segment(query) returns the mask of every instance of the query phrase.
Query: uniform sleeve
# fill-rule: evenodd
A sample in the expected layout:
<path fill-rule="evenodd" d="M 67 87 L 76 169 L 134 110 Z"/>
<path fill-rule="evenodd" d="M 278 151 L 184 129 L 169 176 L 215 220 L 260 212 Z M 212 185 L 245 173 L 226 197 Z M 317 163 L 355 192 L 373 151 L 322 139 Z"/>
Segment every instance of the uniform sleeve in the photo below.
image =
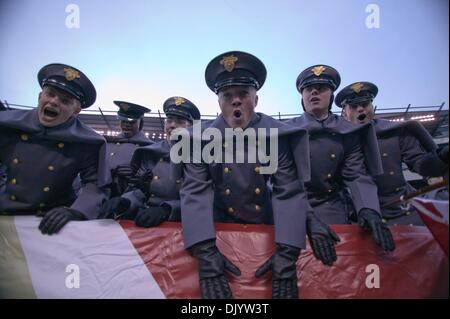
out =
<path fill-rule="evenodd" d="M 400 144 L 402 160 L 411 171 L 425 177 L 432 176 L 443 176 L 448 168 L 448 164 L 443 162 L 437 155 L 436 151 L 426 152 L 420 143 L 418 139 L 411 135 L 404 129 L 400 137 Z"/>
<path fill-rule="evenodd" d="M 74 203 L 70 207 L 84 214 L 87 219 L 97 219 L 101 205 L 108 197 L 108 190 L 107 186 L 99 187 L 98 184 L 99 152 L 98 147 L 90 147 L 89 151 L 85 150 L 87 155 L 83 161 L 80 170 L 81 188 L 78 196 Z"/>
<path fill-rule="evenodd" d="M 183 235 L 185 247 L 188 248 L 197 243 L 205 240 L 215 238 L 215 231 L 213 221 L 213 206 L 214 194 L 212 185 L 212 181 L 207 164 L 201 163 L 186 163 L 183 168 L 184 180 L 180 191 L 181 209 Z"/>
<path fill-rule="evenodd" d="M 305 248 L 306 234 L 306 217 L 308 212 L 312 210 L 307 199 L 306 193 L 304 190 L 303 184 L 298 178 L 295 163 L 291 152 L 284 140 L 279 139 L 278 165 L 278 169 L 272 176 L 273 191 L 272 202 L 272 206 L 274 215 L 275 235 L 275 242 L 285 244 L 300 248 Z"/>
<path fill-rule="evenodd" d="M 342 175 L 344 183 L 350 190 L 353 204 L 358 214 L 363 208 L 371 209 L 379 213 L 380 213 L 379 200 L 378 201 L 377 187 L 372 178 L 367 172 L 364 156 L 361 146 L 361 139 L 359 135 L 355 134 L 351 134 L 346 138 L 344 147 L 346 156 L 342 168 Z"/>

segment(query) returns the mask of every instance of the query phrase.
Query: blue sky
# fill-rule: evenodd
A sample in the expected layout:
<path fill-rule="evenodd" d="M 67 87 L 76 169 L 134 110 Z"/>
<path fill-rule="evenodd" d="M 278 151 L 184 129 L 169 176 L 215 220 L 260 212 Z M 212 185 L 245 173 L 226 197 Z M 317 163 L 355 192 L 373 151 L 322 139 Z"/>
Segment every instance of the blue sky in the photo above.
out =
<path fill-rule="evenodd" d="M 204 80 L 204 70 L 211 59 L 224 52 L 232 50 L 246 51 L 255 55 L 263 61 L 268 71 L 267 81 L 259 93 L 260 98 L 257 110 L 270 114 L 284 114 L 301 113 L 300 97 L 295 87 L 296 76 L 306 67 L 321 63 L 333 66 L 340 72 L 342 79 L 341 88 L 354 81 L 371 81 L 378 85 L 380 92 L 374 103 L 379 107 L 390 107 L 436 105 L 445 102 L 448 109 L 449 64 L 448 0 L 325 0 L 321 1 L 299 0 L 149 0 L 109 0 L 0 0 L 0 99 L 13 103 L 35 106 L 40 89 L 36 79 L 37 72 L 44 65 L 57 62 L 73 65 L 87 74 L 97 88 L 97 102 L 90 109 L 116 110 L 112 100 L 124 100 L 148 106 L 154 111 L 162 110 L 162 104 L 168 97 L 178 95 L 186 97 L 195 103 L 203 114 L 216 114 L 219 110 L 215 94 L 208 89 Z M 80 28 L 66 28 L 66 7 L 70 4 L 78 5 L 80 15 Z M 366 19 L 371 13 L 365 10 L 370 3 L 379 7 L 379 28 L 367 28 Z"/>

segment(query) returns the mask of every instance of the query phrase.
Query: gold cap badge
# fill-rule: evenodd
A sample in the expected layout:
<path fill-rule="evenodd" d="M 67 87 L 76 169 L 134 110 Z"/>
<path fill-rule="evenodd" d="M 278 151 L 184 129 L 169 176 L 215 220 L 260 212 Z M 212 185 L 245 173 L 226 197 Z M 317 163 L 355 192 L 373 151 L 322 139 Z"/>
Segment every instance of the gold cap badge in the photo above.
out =
<path fill-rule="evenodd" d="M 361 83 L 356 83 L 352 85 L 351 88 L 355 93 L 360 93 L 362 89 L 365 86 Z"/>
<path fill-rule="evenodd" d="M 322 66 L 316 66 L 310 70 L 315 74 L 313 75 L 320 76 L 323 72 L 323 70 L 324 72 L 326 68 L 325 67 L 321 65 Z"/>
<path fill-rule="evenodd" d="M 228 55 L 230 56 L 224 56 L 220 62 L 220 64 L 224 66 L 225 70 L 226 70 L 229 72 L 230 72 L 235 68 L 235 64 L 237 60 L 238 62 L 238 58 L 233 55 Z"/>
<path fill-rule="evenodd" d="M 175 100 L 175 105 L 178 106 L 182 105 L 185 101 L 186 100 L 181 97 L 176 97 L 174 98 Z"/>
<path fill-rule="evenodd" d="M 64 68 L 64 72 L 66 80 L 71 81 L 77 78 L 80 78 L 80 73 L 77 71 L 71 68 Z"/>

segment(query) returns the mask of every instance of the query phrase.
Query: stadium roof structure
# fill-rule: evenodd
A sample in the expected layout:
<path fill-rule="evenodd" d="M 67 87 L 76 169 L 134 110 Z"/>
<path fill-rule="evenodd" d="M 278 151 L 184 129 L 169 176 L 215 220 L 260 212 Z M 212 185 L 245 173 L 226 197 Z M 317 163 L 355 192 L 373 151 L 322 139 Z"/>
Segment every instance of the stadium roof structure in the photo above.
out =
<path fill-rule="evenodd" d="M 429 106 L 413 106 L 409 105 L 405 107 L 390 107 L 382 108 L 375 106 L 375 111 L 376 117 L 394 121 L 416 120 L 422 123 L 435 140 L 437 144 L 447 144 L 449 135 L 449 110 L 443 102 L 441 105 Z M 115 111 L 105 111 L 95 110 L 95 107 L 81 111 L 79 119 L 102 135 L 115 135 L 119 134 L 119 120 Z M 164 123 L 165 117 L 164 113 L 156 112 L 145 114 L 143 130 L 150 139 L 157 140 L 164 139 Z M 286 120 L 293 117 L 299 116 L 302 114 L 279 114 L 270 114 L 271 116 L 280 120 Z M 8 104 L 5 100 L 3 103 L 7 109 L 31 109 L 31 106 L 27 106 L 15 104 Z M 218 114 L 214 115 L 203 115 L 201 119 L 211 119 L 216 118 Z"/>

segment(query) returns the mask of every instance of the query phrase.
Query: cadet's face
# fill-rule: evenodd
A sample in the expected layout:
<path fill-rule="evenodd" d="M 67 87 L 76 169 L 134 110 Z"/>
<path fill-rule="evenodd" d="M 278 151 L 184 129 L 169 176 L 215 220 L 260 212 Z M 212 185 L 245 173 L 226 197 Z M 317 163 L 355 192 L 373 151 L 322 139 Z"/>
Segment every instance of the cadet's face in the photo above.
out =
<path fill-rule="evenodd" d="M 255 112 L 255 108 L 258 101 L 258 97 L 256 94 L 256 90 L 254 87 L 246 86 L 229 86 L 221 89 L 218 94 L 218 99 L 222 114 L 227 124 L 233 128 L 240 128 L 245 129 L 248 125 Z"/>
<path fill-rule="evenodd" d="M 130 138 L 137 134 L 139 131 L 139 126 L 140 120 L 135 120 L 137 121 L 120 121 L 120 127 L 123 134 L 125 138 Z"/>
<path fill-rule="evenodd" d="M 316 85 L 312 85 L 307 87 L 303 89 L 302 94 L 303 103 L 305 108 L 306 112 L 311 114 L 317 117 L 322 116 L 328 114 L 328 108 L 332 92 L 329 86 L 325 85 L 318 84 Z"/>
<path fill-rule="evenodd" d="M 191 124 L 188 120 L 177 116 L 172 115 L 168 115 L 165 121 L 164 128 L 164 130 L 166 134 L 166 138 L 169 142 L 170 141 L 170 137 L 173 131 L 178 128 L 185 128 L 192 125 Z"/>
<path fill-rule="evenodd" d="M 77 115 L 81 110 L 81 105 L 79 100 L 60 89 L 50 86 L 45 86 L 39 95 L 38 104 L 38 117 L 41 124 L 46 127 L 54 127 L 64 123 L 69 119 Z"/>
<path fill-rule="evenodd" d="M 354 105 L 346 104 L 343 105 L 343 117 L 347 120 L 354 123 L 358 124 L 362 124 L 370 122 L 374 116 L 373 110 L 373 106 L 371 101 L 368 101 L 360 103 Z"/>

